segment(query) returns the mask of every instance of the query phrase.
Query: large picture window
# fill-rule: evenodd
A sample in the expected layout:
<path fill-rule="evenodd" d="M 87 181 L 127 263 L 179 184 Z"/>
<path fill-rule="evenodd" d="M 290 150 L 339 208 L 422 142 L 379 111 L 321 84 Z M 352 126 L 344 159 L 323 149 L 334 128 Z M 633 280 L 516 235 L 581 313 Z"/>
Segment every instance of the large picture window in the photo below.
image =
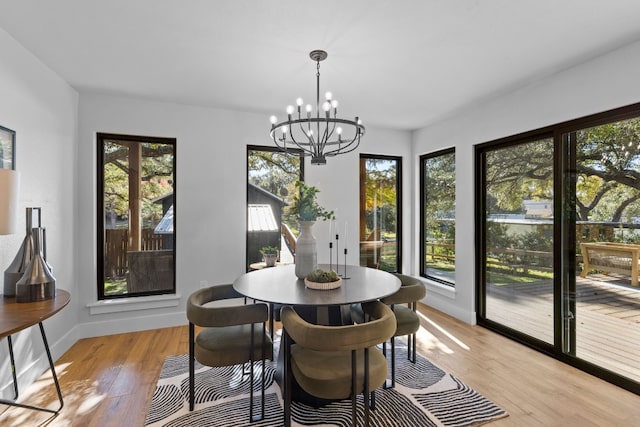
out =
<path fill-rule="evenodd" d="M 97 195 L 98 227 L 98 298 L 103 299 L 160 294 L 175 293 L 175 171 L 175 139 L 98 133 L 97 137 L 98 183 Z"/>
<path fill-rule="evenodd" d="M 420 252 L 420 275 L 453 287 L 455 283 L 455 153 L 453 148 L 420 156 L 421 196 L 421 210 L 422 226 L 420 232 L 421 247 Z"/>
<path fill-rule="evenodd" d="M 402 163 L 400 157 L 361 154 L 360 161 L 360 265 L 392 272 L 400 272 L 401 260 L 401 237 L 402 233 L 401 220 L 401 211 L 402 191 L 401 187 Z"/>

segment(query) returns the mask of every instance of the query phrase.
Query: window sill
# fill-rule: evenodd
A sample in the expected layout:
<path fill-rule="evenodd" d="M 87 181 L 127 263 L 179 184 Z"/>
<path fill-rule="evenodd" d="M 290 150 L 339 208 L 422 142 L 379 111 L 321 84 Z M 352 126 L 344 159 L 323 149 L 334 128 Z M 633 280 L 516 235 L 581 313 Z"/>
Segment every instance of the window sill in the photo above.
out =
<path fill-rule="evenodd" d="M 87 305 L 90 315 L 94 315 L 152 309 L 170 307 L 174 307 L 178 305 L 181 298 L 180 294 L 171 294 L 169 295 L 159 295 L 106 300 L 98 301 Z"/>
<path fill-rule="evenodd" d="M 446 285 L 436 281 L 430 280 L 424 277 L 420 277 L 420 279 L 427 287 L 428 291 L 432 292 L 439 295 L 453 299 L 455 299 L 456 291 L 454 286 Z"/>

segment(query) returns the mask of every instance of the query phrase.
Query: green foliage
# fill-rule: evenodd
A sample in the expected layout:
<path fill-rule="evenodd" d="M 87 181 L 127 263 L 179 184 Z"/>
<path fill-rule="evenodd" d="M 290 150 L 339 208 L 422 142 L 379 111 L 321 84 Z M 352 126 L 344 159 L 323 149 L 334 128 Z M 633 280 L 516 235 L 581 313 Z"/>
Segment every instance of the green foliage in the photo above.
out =
<path fill-rule="evenodd" d="M 260 249 L 260 253 L 263 255 L 272 254 L 277 254 L 278 250 L 278 248 L 274 246 L 265 246 Z"/>
<path fill-rule="evenodd" d="M 340 278 L 335 271 L 328 271 L 320 269 L 316 269 L 310 273 L 306 276 L 307 280 L 318 283 L 328 283 L 336 281 Z"/>
<path fill-rule="evenodd" d="M 140 176 L 141 215 L 145 227 L 151 227 L 159 221 L 162 215 L 162 205 L 153 202 L 158 198 L 173 191 L 173 147 L 167 144 L 142 143 L 142 157 Z M 117 141 L 106 141 L 104 148 L 105 163 L 104 168 L 104 204 L 106 212 L 111 212 L 121 219 L 127 219 L 129 214 L 129 151 L 127 147 Z"/>
<path fill-rule="evenodd" d="M 301 221 L 314 221 L 320 218 L 325 220 L 334 218 L 334 212 L 326 210 L 317 203 L 316 196 L 319 191 L 315 186 L 308 186 L 302 181 L 297 181 L 295 184 L 298 190 L 298 194 L 294 197 L 292 205 L 289 208 L 289 212 L 296 215 L 297 219 Z"/>

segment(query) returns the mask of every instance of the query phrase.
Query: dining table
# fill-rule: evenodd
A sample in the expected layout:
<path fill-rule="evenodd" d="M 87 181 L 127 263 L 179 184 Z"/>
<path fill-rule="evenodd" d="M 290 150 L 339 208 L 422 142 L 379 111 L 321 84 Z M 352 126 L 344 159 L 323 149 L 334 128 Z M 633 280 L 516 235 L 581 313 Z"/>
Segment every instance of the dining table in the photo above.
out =
<path fill-rule="evenodd" d="M 343 279 L 339 288 L 327 290 L 311 289 L 306 286 L 303 279 L 299 279 L 295 273 L 295 264 L 253 270 L 240 276 L 233 283 L 233 288 L 239 293 L 251 299 L 268 303 L 270 308 L 269 327 L 273 339 L 274 327 L 274 312 L 279 306 L 288 305 L 293 306 L 301 317 L 310 322 L 325 325 L 336 325 L 348 322 L 351 304 L 378 300 L 397 292 L 402 284 L 398 277 L 386 271 L 353 265 L 341 265 L 336 269 Z M 312 406 L 321 406 L 330 402 L 308 395 L 293 381 L 293 399 Z M 282 376 L 283 352 L 281 348 L 276 363 L 276 380 L 281 382 Z M 329 264 L 321 264 L 317 267 L 324 270 L 333 269 Z"/>
<path fill-rule="evenodd" d="M 317 310 L 316 324 L 331 324 L 330 320 L 327 316 L 329 307 L 349 306 L 352 304 L 378 300 L 397 292 L 401 285 L 400 279 L 394 275 L 385 271 L 353 265 L 340 265 L 337 269 L 342 278 L 341 286 L 335 289 L 327 290 L 312 289 L 305 286 L 304 279 L 299 279 L 295 274 L 295 264 L 272 267 L 246 273 L 238 277 L 233 283 L 233 288 L 239 293 L 249 298 L 275 305 L 289 305 L 299 307 L 311 307 Z M 319 264 L 318 269 L 330 270 L 331 266 L 327 264 Z"/>

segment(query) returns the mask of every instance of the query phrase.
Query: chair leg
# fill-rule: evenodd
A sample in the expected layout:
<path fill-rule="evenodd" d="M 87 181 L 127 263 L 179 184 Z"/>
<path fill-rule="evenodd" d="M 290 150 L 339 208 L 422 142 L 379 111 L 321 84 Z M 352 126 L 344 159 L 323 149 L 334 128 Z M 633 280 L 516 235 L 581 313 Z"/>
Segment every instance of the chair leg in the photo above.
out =
<path fill-rule="evenodd" d="M 395 386 L 395 337 L 391 337 L 390 342 L 391 340 L 391 381 L 387 380 L 385 382 L 383 385 L 383 389 L 387 389 L 394 388 Z M 384 345 L 387 345 L 385 344 L 387 343 L 383 344 L 383 348 L 384 350 Z"/>
<path fill-rule="evenodd" d="M 283 389 L 284 411 L 284 427 L 291 427 L 291 393 L 292 381 L 291 376 L 292 376 L 290 356 L 290 337 L 283 328 L 282 340 L 283 339 L 284 345 L 281 351 L 284 351 L 284 363 L 283 376 L 284 374 L 283 382 L 284 386 Z"/>
<path fill-rule="evenodd" d="M 364 383 L 363 387 L 364 407 L 364 419 L 365 417 L 364 426 L 369 427 L 370 423 L 370 414 L 369 391 L 369 349 L 365 347 L 364 352 Z"/>
<path fill-rule="evenodd" d="M 250 331 L 251 335 L 250 342 L 250 361 L 249 359 L 250 367 L 250 415 L 249 420 L 251 423 L 254 419 L 253 414 L 253 399 L 254 377 L 254 325 L 252 322 Z"/>
<path fill-rule="evenodd" d="M 351 394 L 352 400 L 352 424 L 351 422 L 352 427 L 356 427 L 357 413 L 356 409 L 357 401 L 357 392 L 356 394 L 357 386 L 357 361 L 356 354 L 357 356 L 356 350 L 352 350 L 352 390 Z"/>
<path fill-rule="evenodd" d="M 417 341 L 416 332 L 409 337 L 412 344 L 411 347 L 411 357 L 410 361 L 415 364 L 417 359 L 416 358 L 416 339 Z"/>
<path fill-rule="evenodd" d="M 195 364 L 194 359 L 195 347 L 194 336 L 195 338 L 194 324 L 189 322 L 189 411 L 193 411 L 194 407 L 195 393 Z"/>
<path fill-rule="evenodd" d="M 263 321 L 262 328 L 262 332 L 261 355 L 262 364 L 261 379 L 261 415 L 260 420 L 264 419 L 265 405 L 265 367 L 266 351 L 265 338 L 266 332 L 265 328 L 265 324 Z"/>

